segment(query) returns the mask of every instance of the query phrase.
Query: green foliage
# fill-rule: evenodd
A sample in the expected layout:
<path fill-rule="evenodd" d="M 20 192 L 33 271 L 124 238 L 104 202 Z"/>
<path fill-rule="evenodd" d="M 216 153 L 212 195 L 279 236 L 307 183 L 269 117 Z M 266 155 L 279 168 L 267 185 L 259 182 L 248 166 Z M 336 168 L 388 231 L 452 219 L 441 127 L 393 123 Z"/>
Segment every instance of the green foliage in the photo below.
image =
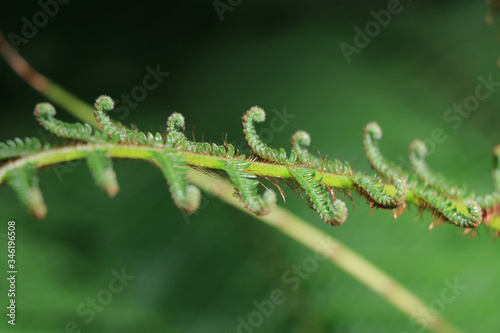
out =
<path fill-rule="evenodd" d="M 77 123 L 71 124 L 55 119 L 56 111 L 52 105 L 48 103 L 39 103 L 35 108 L 34 114 L 36 118 L 43 127 L 59 137 L 83 141 L 95 141 L 91 140 L 93 132 L 92 127 L 87 123 Z"/>
<path fill-rule="evenodd" d="M 169 186 L 172 197 L 177 206 L 187 213 L 191 213 L 199 207 L 200 193 L 198 188 L 190 184 L 187 175 L 187 167 L 229 178 L 235 187 L 236 193 L 249 211 L 260 216 L 270 213 L 276 203 L 276 193 L 268 188 L 261 197 L 258 193 L 259 177 L 269 180 L 277 186 L 281 181 L 303 194 L 310 207 L 315 210 L 324 221 L 335 226 L 341 225 L 347 218 L 347 209 L 344 202 L 335 197 L 335 189 L 343 191 L 353 190 L 365 198 L 371 207 L 387 209 L 398 209 L 396 216 L 406 207 L 407 202 L 416 203 L 419 208 L 433 213 L 439 223 L 445 221 L 463 228 L 477 228 L 483 220 L 490 222 L 495 217 L 500 198 L 498 191 L 500 180 L 498 148 L 495 149 L 493 178 L 497 190 L 492 194 L 483 196 L 465 195 L 443 177 L 436 174 L 425 164 L 426 147 L 421 141 L 414 141 L 410 148 L 410 159 L 416 175 L 411 175 L 385 158 L 377 145 L 383 134 L 378 123 L 371 122 L 365 127 L 364 144 L 367 157 L 378 175 L 372 177 L 353 171 L 349 164 L 313 155 L 307 150 L 311 143 L 310 134 L 299 130 L 292 136 L 292 150 L 288 157 L 283 147 L 277 150 L 262 142 L 257 134 L 254 123 L 264 121 L 266 116 L 264 110 L 253 106 L 243 117 L 243 124 L 246 140 L 254 155 L 248 157 L 238 154 L 232 145 L 190 141 L 184 135 L 185 119 L 180 113 L 174 113 L 168 118 L 166 135 L 139 132 L 115 125 L 106 113 L 113 109 L 114 103 L 109 96 L 100 96 L 95 103 L 95 116 L 102 131 L 93 131 L 89 124 L 70 124 L 55 119 L 55 110 L 49 103 L 38 104 L 34 114 L 43 126 L 58 136 L 71 140 L 84 141 L 81 145 L 68 146 L 65 151 L 48 149 L 40 156 L 41 145 L 38 139 L 13 140 L 0 145 L 0 159 L 19 158 L 0 167 L 0 181 L 7 180 L 35 216 L 42 217 L 46 214 L 37 183 L 36 168 L 76 159 L 85 159 L 97 184 L 110 196 L 114 196 L 119 188 L 112 166 L 111 158 L 120 157 L 148 160 L 160 167 Z M 390 184 L 382 184 L 378 177 L 386 180 Z"/>
<path fill-rule="evenodd" d="M 178 147 L 184 150 L 197 153 L 218 156 L 225 156 L 229 158 L 233 157 L 235 154 L 235 149 L 233 145 L 227 143 L 226 147 L 212 143 L 212 144 L 204 142 L 201 143 L 190 141 L 186 138 L 182 132 L 185 126 L 185 121 L 183 116 L 178 113 L 174 113 L 168 118 L 167 127 L 167 145 Z"/>
<path fill-rule="evenodd" d="M 149 132 L 145 133 L 120 127 L 114 124 L 110 118 L 106 113 L 110 111 L 114 108 L 114 101 L 109 96 L 103 95 L 98 97 L 94 106 L 94 112 L 96 119 L 104 134 L 114 142 L 127 143 L 154 146 L 161 146 L 164 140 L 161 134 L 157 132 L 158 133 L 153 134 Z"/>
<path fill-rule="evenodd" d="M 18 138 L 4 142 L 0 142 L 0 160 L 20 157 L 28 155 L 38 151 L 42 150 L 42 145 L 39 139 L 35 137 L 31 138 L 27 137 L 23 140 Z M 43 149 L 49 149 L 50 147 L 49 145 L 45 145 Z"/>
<path fill-rule="evenodd" d="M 265 215 L 273 209 L 276 203 L 276 195 L 274 191 L 267 189 L 262 197 L 257 194 L 259 182 L 256 176 L 245 171 L 246 169 L 250 167 L 250 163 L 244 160 L 229 160 L 222 169 L 227 173 L 231 182 L 235 185 L 238 196 L 241 198 L 246 208 L 256 215 L 261 216 Z"/>
<path fill-rule="evenodd" d="M 187 177 L 186 160 L 181 157 L 177 152 L 171 151 L 166 151 L 162 152 L 158 152 L 153 160 L 157 162 L 169 186 L 172 197 L 177 206 L 183 210 L 187 214 L 191 213 L 198 208 L 200 200 L 200 192 L 198 188 L 188 183 Z"/>
<path fill-rule="evenodd" d="M 422 141 L 418 140 L 414 140 L 410 145 L 409 155 L 409 159 L 415 173 L 418 178 L 428 186 L 433 187 L 439 187 L 440 190 L 448 194 L 456 197 L 460 197 L 465 191 L 463 189 L 459 189 L 457 185 L 449 183 L 444 177 L 432 171 L 425 162 L 424 158 L 427 154 L 427 150 L 426 146 Z"/>
<path fill-rule="evenodd" d="M 356 178 L 356 188 L 368 201 L 371 207 L 376 207 L 380 208 L 393 209 L 405 204 L 407 195 L 407 190 L 405 182 L 402 180 L 397 180 L 395 184 L 395 195 L 389 195 L 383 185 L 382 186 L 375 176 L 371 179 L 365 176 L 360 176 Z"/>
<path fill-rule="evenodd" d="M 278 150 L 270 148 L 268 145 L 261 141 L 254 126 L 254 122 L 264 122 L 266 117 L 265 111 L 258 107 L 252 107 L 243 117 L 243 124 L 245 137 L 248 144 L 252 150 L 252 152 L 264 160 L 275 163 L 286 164 L 295 164 L 297 156 L 293 150 L 288 161 L 286 152 L 282 147 Z"/>
<path fill-rule="evenodd" d="M 112 162 L 110 158 L 106 157 L 106 151 L 96 151 L 94 152 L 88 152 L 86 160 L 88 166 L 95 181 L 96 185 L 102 188 L 107 195 L 111 197 L 115 196 L 119 189 L 119 186 L 116 179 L 116 175 L 113 169 Z"/>
<path fill-rule="evenodd" d="M 322 159 L 309 153 L 307 149 L 311 142 L 311 137 L 307 132 L 303 131 L 297 131 L 292 137 L 292 142 L 293 148 L 296 152 L 299 160 L 301 164 L 310 166 L 316 168 L 325 170 L 341 175 L 348 175 L 352 173 L 351 168 L 348 162 L 343 163 L 335 159 L 332 161 L 328 159 Z"/>
<path fill-rule="evenodd" d="M 7 182 L 15 192 L 22 203 L 26 205 L 31 213 L 38 218 L 42 218 L 45 217 L 47 210 L 38 184 L 39 181 L 35 167 L 31 164 L 27 164 L 11 170 L 6 174 Z"/>
<path fill-rule="evenodd" d="M 317 211 L 317 212 L 324 221 L 335 226 L 339 226 L 344 223 L 347 217 L 347 209 L 345 203 L 339 199 L 335 199 L 332 205 L 330 198 L 333 197 L 333 193 L 326 190 L 325 186 L 322 182 L 322 178 L 316 179 L 316 172 L 308 168 L 296 168 L 298 169 L 288 168 L 288 170 L 295 180 L 301 187 L 304 191 L 312 208 Z"/>
<path fill-rule="evenodd" d="M 382 130 L 376 122 L 372 122 L 366 125 L 364 133 L 364 146 L 366 154 L 371 166 L 376 170 L 378 174 L 391 183 L 395 183 L 399 179 L 408 179 L 408 174 L 398 166 L 384 158 L 378 146 L 378 142 L 382 137 Z"/>

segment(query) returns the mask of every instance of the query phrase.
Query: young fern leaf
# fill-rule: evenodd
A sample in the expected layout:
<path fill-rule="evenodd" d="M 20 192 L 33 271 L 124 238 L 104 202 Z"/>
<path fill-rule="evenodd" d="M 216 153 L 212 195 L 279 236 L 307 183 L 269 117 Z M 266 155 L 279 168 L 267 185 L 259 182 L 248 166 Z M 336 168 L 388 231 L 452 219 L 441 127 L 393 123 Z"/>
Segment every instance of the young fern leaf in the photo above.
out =
<path fill-rule="evenodd" d="M 43 219 L 47 213 L 47 209 L 45 205 L 41 191 L 38 185 L 39 181 L 36 170 L 32 165 L 28 164 L 10 170 L 7 174 L 7 183 L 16 193 L 21 202 L 28 207 L 30 213 L 39 219 Z"/>
<path fill-rule="evenodd" d="M 464 228 L 475 228 L 480 225 L 483 217 L 483 213 L 479 204 L 474 201 L 468 201 L 466 204 L 466 208 L 469 214 L 465 214 L 459 211 L 455 203 L 453 203 L 447 196 L 432 189 L 426 189 L 424 185 L 415 191 L 418 193 L 418 207 L 430 209 L 438 218 L 455 225 Z"/>
<path fill-rule="evenodd" d="M 366 125 L 364 132 L 364 146 L 366 154 L 371 166 L 382 176 L 390 182 L 395 183 L 399 179 L 408 180 L 408 173 L 403 170 L 399 167 L 383 157 L 378 146 L 378 142 L 382 137 L 382 131 L 379 125 L 375 122 L 371 122 Z"/>
<path fill-rule="evenodd" d="M 428 166 L 424 160 L 427 154 L 427 147 L 421 140 L 415 140 L 410 144 L 409 155 L 409 160 L 417 177 L 429 187 L 436 187 L 441 191 L 453 196 L 460 197 L 464 193 L 464 189 L 460 189 L 454 184 L 450 183 L 442 176 L 432 171 Z"/>
<path fill-rule="evenodd" d="M 35 106 L 34 115 L 41 125 L 54 134 L 62 138 L 71 139 L 82 141 L 101 141 L 96 137 L 92 137 L 93 130 L 88 123 L 67 123 L 54 118 L 56 113 L 55 107 L 48 103 L 40 103 Z"/>
<path fill-rule="evenodd" d="M 116 179 L 116 175 L 113 169 L 112 164 L 112 160 L 106 157 L 106 151 L 97 151 L 95 152 L 88 152 L 86 160 L 87 164 L 96 183 L 108 196 L 113 197 L 117 194 L 119 190 L 119 186 Z"/>
<path fill-rule="evenodd" d="M 324 221 L 334 226 L 339 226 L 344 223 L 347 217 L 347 209 L 345 203 L 339 199 L 335 199 L 333 203 L 329 200 L 333 195 L 325 189 L 325 186 L 322 182 L 322 178 L 315 180 L 316 175 L 316 171 L 306 168 L 298 168 L 294 169 L 287 167 L 289 172 L 297 183 L 301 186 L 308 198 L 309 202 L 314 210 L 318 211 L 317 212 Z"/>
<path fill-rule="evenodd" d="M 204 142 L 200 143 L 191 141 L 186 138 L 183 133 L 185 126 L 185 118 L 179 113 L 174 112 L 168 119 L 167 124 L 167 134 L 166 145 L 172 147 L 180 147 L 185 150 L 192 152 L 217 156 L 225 156 L 231 158 L 235 156 L 235 149 L 233 145 L 227 143 L 227 147 L 213 143 L 212 144 Z"/>
<path fill-rule="evenodd" d="M 355 188 L 361 195 L 367 199 L 370 204 L 370 207 L 375 207 L 389 209 L 393 209 L 405 205 L 407 196 L 407 189 L 404 180 L 397 180 L 395 184 L 395 191 L 394 195 L 389 195 L 382 184 L 381 186 L 379 181 L 376 180 L 376 176 L 371 179 L 365 176 L 359 176 L 355 178 Z"/>
<path fill-rule="evenodd" d="M 106 134 L 110 139 L 114 139 L 121 142 L 125 141 L 125 130 L 115 125 L 107 114 L 107 112 L 111 111 L 114 107 L 114 102 L 111 97 L 104 95 L 100 95 L 96 100 L 94 107 L 94 113 L 96 120 L 105 135 Z"/>
<path fill-rule="evenodd" d="M 342 163 L 336 159 L 332 161 L 328 159 L 321 159 L 313 155 L 308 152 L 308 148 L 311 142 L 311 137 L 307 132 L 303 131 L 297 131 L 292 137 L 292 142 L 293 148 L 292 152 L 296 152 L 300 165 L 310 166 L 321 170 L 325 170 L 331 172 L 341 175 L 350 175 L 352 171 L 348 162 Z"/>
<path fill-rule="evenodd" d="M 30 155 L 38 151 L 42 150 L 46 150 L 50 148 L 50 145 L 45 145 L 42 149 L 42 145 L 39 139 L 35 137 L 31 138 L 27 137 L 24 140 L 17 138 L 3 142 L 0 142 L 0 160 L 20 157 Z"/>
<path fill-rule="evenodd" d="M 268 214 L 275 207 L 277 198 L 275 192 L 269 189 L 266 190 L 262 197 L 259 196 L 257 192 L 257 187 L 259 183 L 256 176 L 244 171 L 250 166 L 249 162 L 242 160 L 229 160 L 222 169 L 228 174 L 229 178 L 234 185 L 238 195 L 241 199 L 247 209 L 258 216 L 262 216 Z"/>
<path fill-rule="evenodd" d="M 276 163 L 285 164 L 294 164 L 297 158 L 296 154 L 292 154 L 289 161 L 286 152 L 282 147 L 278 150 L 270 148 L 268 145 L 261 141 L 255 129 L 254 122 L 264 122 L 266 115 L 263 109 L 255 106 L 248 110 L 243 117 L 243 123 L 245 138 L 252 151 L 258 156 L 264 160 Z"/>
<path fill-rule="evenodd" d="M 157 162 L 162 171 L 165 178 L 170 188 L 170 191 L 175 204 L 187 214 L 194 212 L 199 206 L 201 194 L 199 189 L 195 186 L 188 183 L 187 175 L 186 160 L 179 156 L 177 152 L 169 151 L 162 152 L 158 152 L 153 159 L 153 160 Z"/>
<path fill-rule="evenodd" d="M 110 96 L 103 95 L 98 97 L 94 106 L 94 112 L 96 120 L 103 131 L 111 140 L 123 143 L 129 143 L 153 146 L 159 146 L 163 145 L 163 136 L 159 133 L 153 134 L 149 132 L 145 133 L 137 131 L 126 129 L 118 126 L 113 123 L 107 113 L 114 108 L 114 102 Z"/>

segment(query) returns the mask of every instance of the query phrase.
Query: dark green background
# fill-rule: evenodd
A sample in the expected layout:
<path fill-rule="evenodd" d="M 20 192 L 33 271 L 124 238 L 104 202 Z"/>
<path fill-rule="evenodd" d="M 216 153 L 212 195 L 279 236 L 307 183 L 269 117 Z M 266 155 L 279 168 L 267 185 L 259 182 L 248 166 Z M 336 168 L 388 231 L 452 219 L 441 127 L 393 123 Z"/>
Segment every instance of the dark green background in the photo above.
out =
<path fill-rule="evenodd" d="M 296 117 L 270 140 L 272 146 L 289 148 L 289 138 L 298 128 L 312 133 L 313 147 L 324 155 L 350 161 L 356 170 L 370 171 L 362 147 L 362 130 L 367 122 L 377 120 L 385 132 L 380 148 L 394 161 L 407 154 L 409 144 L 414 138 L 428 139 L 435 128 L 442 128 L 447 137 L 429 158 L 429 164 L 449 177 L 464 182 L 480 193 L 491 192 L 491 151 L 500 141 L 500 95 L 497 90 L 455 129 L 442 118 L 446 110 L 475 92 L 479 76 L 500 80 L 497 58 L 500 50 L 496 37 L 498 27 L 485 25 L 483 19 L 489 8 L 483 1 L 403 1 L 403 9 L 348 65 L 339 47 L 340 42 L 353 43 L 355 26 L 362 28 L 373 19 L 369 11 L 387 8 L 387 1 L 336 2 L 320 1 L 243 1 L 220 20 L 210 0 L 157 2 L 147 1 L 70 1 L 19 51 L 34 67 L 90 104 L 101 93 L 118 98 L 142 83 L 146 66 L 159 67 L 170 75 L 122 120 L 146 131 L 164 131 L 167 116 L 177 110 L 187 118 L 186 133 L 208 141 L 242 143 L 241 115 L 255 104 L 267 110 L 285 110 Z M 83 332 L 236 332 L 238 316 L 245 318 L 255 309 L 253 302 L 268 299 L 273 289 L 285 290 L 285 299 L 255 332 L 420 332 L 407 317 L 338 268 L 324 261 L 294 292 L 282 280 L 283 273 L 313 254 L 287 237 L 214 198 L 207 198 L 203 209 L 186 220 L 172 202 L 161 173 L 148 164 L 132 161 L 115 161 L 121 191 L 113 200 L 106 197 L 94 184 L 84 163 L 71 166 L 60 181 L 54 169 L 40 171 L 40 180 L 49 213 L 43 222 L 30 217 L 7 186 L 0 187 L 0 236 L 6 236 L 8 219 L 17 221 L 17 327 L 8 327 L 3 309 L 0 326 L 11 332 L 63 332 L 68 321 L 79 322 Z M 461 238 L 461 229 L 447 225 L 428 232 L 432 216 L 426 212 L 415 222 L 415 206 L 394 222 L 390 212 L 370 210 L 359 197 L 345 225 L 337 229 L 326 225 L 295 194 L 288 194 L 286 207 L 312 224 L 339 239 L 403 283 L 428 304 L 440 298 L 448 280 L 468 286 L 456 300 L 446 306 L 442 314 L 466 332 L 498 332 L 500 324 L 499 245 L 483 227 L 474 240 Z M 38 126 L 31 113 L 35 104 L 44 100 L 0 61 L 0 140 L 34 135 L 54 143 L 56 139 Z M 76 312 L 78 305 L 108 286 L 113 270 L 123 269 L 136 278 L 87 324 Z M 29 20 L 42 8 L 34 1 L 2 4 L 0 29 L 21 35 L 23 15 Z M 0 237 L 0 270 L 6 272 L 6 241 Z M 6 307 L 6 279 L 0 281 L 1 308 Z M 71 120 L 59 107 L 59 118 Z"/>

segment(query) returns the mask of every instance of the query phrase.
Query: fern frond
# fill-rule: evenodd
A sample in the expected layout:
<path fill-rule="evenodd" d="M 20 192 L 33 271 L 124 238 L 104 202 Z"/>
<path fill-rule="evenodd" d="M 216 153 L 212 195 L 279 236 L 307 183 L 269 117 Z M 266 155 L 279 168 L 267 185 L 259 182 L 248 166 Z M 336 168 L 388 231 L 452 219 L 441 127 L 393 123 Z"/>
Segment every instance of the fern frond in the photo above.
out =
<path fill-rule="evenodd" d="M 294 169 L 287 166 L 289 172 L 304 191 L 311 205 L 325 222 L 335 226 L 339 226 L 344 223 L 347 217 L 347 209 L 345 203 L 336 198 L 332 204 L 330 198 L 334 195 L 326 190 L 325 186 L 322 182 L 322 178 L 316 179 L 316 171 L 306 168 L 298 168 Z"/>
<path fill-rule="evenodd" d="M 370 207 L 374 207 L 392 209 L 405 205 L 407 196 L 407 188 L 404 180 L 397 180 L 395 184 L 395 191 L 394 195 L 389 195 L 386 190 L 384 185 L 380 184 L 380 181 L 375 177 L 371 178 L 364 176 L 359 176 L 355 178 L 355 186 L 357 191 L 368 200 Z"/>
<path fill-rule="evenodd" d="M 307 132 L 303 131 L 297 131 L 292 137 L 292 142 L 293 148 L 292 152 L 296 152 L 299 161 L 301 165 L 310 166 L 316 168 L 320 170 L 324 170 L 335 173 L 341 175 L 350 175 L 352 172 L 349 163 L 345 162 L 343 163 L 336 159 L 332 160 L 326 159 L 322 159 L 313 155 L 308 152 L 308 148 L 311 142 L 311 137 Z"/>
<path fill-rule="evenodd" d="M 442 176 L 432 171 L 428 166 L 424 160 L 427 154 L 427 147 L 421 140 L 415 140 L 410 144 L 409 155 L 409 160 L 417 177 L 429 187 L 436 187 L 441 191 L 460 198 L 465 191 L 465 189 L 460 189 L 456 184 L 452 184 Z"/>
<path fill-rule="evenodd" d="M 114 108 L 114 102 L 112 98 L 103 94 L 102 96 L 98 97 L 94 106 L 94 112 L 96 119 L 104 134 L 113 141 L 124 143 L 128 143 L 153 146 L 162 146 L 164 140 L 161 134 L 157 132 L 158 133 L 153 134 L 149 132 L 145 133 L 137 131 L 126 129 L 113 123 L 111 118 L 106 114 Z"/>
<path fill-rule="evenodd" d="M 226 147 L 212 143 L 212 144 L 204 142 L 201 143 L 188 140 L 183 133 L 185 126 L 185 118 L 179 113 L 174 113 L 168 118 L 167 125 L 167 134 L 166 145 L 173 147 L 180 147 L 185 150 L 192 152 L 216 156 L 225 156 L 231 159 L 235 154 L 235 150 L 234 146 L 230 144 L 226 144 Z"/>
<path fill-rule="evenodd" d="M 112 160 L 106 156 L 106 151 L 96 151 L 94 152 L 88 152 L 86 160 L 87 164 L 96 183 L 108 196 L 113 197 L 117 194 L 119 190 L 119 186 L 116 179 L 116 175 L 113 169 Z"/>
<path fill-rule="evenodd" d="M 382 137 L 382 130 L 376 122 L 371 122 L 366 125 L 364 132 L 364 146 L 366 154 L 371 166 L 377 171 L 377 173 L 392 183 L 394 183 L 399 179 L 408 180 L 408 174 L 398 166 L 388 160 L 382 155 L 378 146 L 378 142 Z"/>
<path fill-rule="evenodd" d="M 483 213 L 479 204 L 474 201 L 470 201 L 466 202 L 466 208 L 469 214 L 465 214 L 458 209 L 456 204 L 444 194 L 439 192 L 435 189 L 424 188 L 426 186 L 421 186 L 416 191 L 419 197 L 418 202 L 419 207 L 431 210 L 438 218 L 455 225 L 464 228 L 475 228 L 480 225 L 483 217 Z"/>
<path fill-rule="evenodd" d="M 29 163 L 25 165 L 11 170 L 7 174 L 7 183 L 15 192 L 22 203 L 27 206 L 31 214 L 40 219 L 44 218 L 47 211 L 39 185 L 38 186 L 39 181 L 35 167 Z"/>
<path fill-rule="evenodd" d="M 255 129 L 254 122 L 264 122 L 266 117 L 265 110 L 255 106 L 248 110 L 243 117 L 243 123 L 245 138 L 252 152 L 264 160 L 276 163 L 285 164 L 285 163 L 294 164 L 296 159 L 294 154 L 288 163 L 287 153 L 282 147 L 278 150 L 270 148 L 268 145 L 261 141 Z"/>
<path fill-rule="evenodd" d="M 67 123 L 54 118 L 56 114 L 55 108 L 50 103 L 38 103 L 35 108 L 34 115 L 41 125 L 54 134 L 62 138 L 71 139 L 82 141 L 101 141 L 96 137 L 92 137 L 93 131 L 91 126 L 87 123 Z"/>
<path fill-rule="evenodd" d="M 35 137 L 26 137 L 24 140 L 17 138 L 3 142 L 0 142 L 0 160 L 20 157 L 29 155 L 41 150 L 46 150 L 50 148 L 48 144 L 43 147 L 39 139 Z"/>
<path fill-rule="evenodd" d="M 162 171 L 165 178 L 169 186 L 172 197 L 177 206 L 187 214 L 194 212 L 199 206 L 201 194 L 198 188 L 188 183 L 187 175 L 186 160 L 180 156 L 177 152 L 171 151 L 157 152 L 153 158 L 153 160 L 157 162 Z"/>
<path fill-rule="evenodd" d="M 256 176 L 245 171 L 250 165 L 249 161 L 239 160 L 229 160 L 222 169 L 228 174 L 229 178 L 234 185 L 238 195 L 244 203 L 245 207 L 258 216 L 262 216 L 267 214 L 275 207 L 277 198 L 275 192 L 269 189 L 266 190 L 262 197 L 258 195 L 257 187 L 259 183 Z"/>

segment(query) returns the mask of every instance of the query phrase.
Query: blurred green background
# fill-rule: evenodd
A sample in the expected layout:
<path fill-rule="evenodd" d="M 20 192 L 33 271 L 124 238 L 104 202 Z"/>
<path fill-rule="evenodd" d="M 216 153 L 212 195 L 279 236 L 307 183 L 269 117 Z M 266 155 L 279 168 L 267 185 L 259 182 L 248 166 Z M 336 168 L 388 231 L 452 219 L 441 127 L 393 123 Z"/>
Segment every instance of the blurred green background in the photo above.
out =
<path fill-rule="evenodd" d="M 483 1 L 403 1 L 400 12 L 347 62 L 339 46 L 342 42 L 354 44 L 355 26 L 363 30 L 374 18 L 370 12 L 388 8 L 388 1 L 233 1 L 221 20 L 211 0 L 164 2 L 142 1 L 68 2 L 31 38 L 19 45 L 19 52 L 38 70 L 89 103 L 102 93 L 116 98 L 139 90 L 149 66 L 171 74 L 126 112 L 117 113 L 113 116 L 146 131 L 164 131 L 167 116 L 176 111 L 187 117 L 186 135 L 218 143 L 226 140 L 238 146 L 243 142 L 241 115 L 256 104 L 273 114 L 274 109 L 295 116 L 269 135 L 267 143 L 289 149 L 289 138 L 298 128 L 312 133 L 313 147 L 324 155 L 350 161 L 356 170 L 371 172 L 362 147 L 362 131 L 367 122 L 376 120 L 385 131 L 381 147 L 386 156 L 396 161 L 407 155 L 409 143 L 415 138 L 430 139 L 435 128 L 441 128 L 447 137 L 427 160 L 432 167 L 482 193 L 491 191 L 491 151 L 500 141 L 500 93 L 496 90 L 456 126 L 442 117 L 447 110 L 474 93 L 481 76 L 499 82 L 497 26 L 486 26 L 483 19 L 489 8 Z M 17 221 L 17 326 L 9 327 L 3 314 L 0 327 L 5 332 L 67 332 L 67 323 L 77 322 L 82 332 L 238 332 L 238 316 L 246 320 L 256 309 L 254 302 L 267 300 L 274 289 L 284 290 L 285 301 L 252 332 L 423 332 L 408 318 L 340 269 L 325 261 L 293 291 L 282 276 L 295 265 L 299 265 L 313 253 L 277 231 L 207 195 L 201 210 L 186 219 L 174 205 L 160 171 L 143 162 L 115 161 L 121 192 L 111 200 L 95 187 L 84 162 L 40 171 L 40 183 L 49 211 L 43 222 L 30 217 L 7 186 L 0 187 L 0 265 L 5 273 L 7 220 Z M 288 194 L 286 208 L 348 245 L 407 286 L 428 304 L 438 304 L 449 280 L 466 287 L 454 301 L 437 310 L 465 332 L 498 332 L 500 325 L 498 244 L 493 244 L 491 233 L 481 227 L 475 239 L 461 238 L 461 229 L 447 225 L 428 232 L 432 216 L 426 212 L 414 223 L 417 209 L 412 207 L 394 223 L 391 212 L 371 211 L 359 196 L 346 223 L 338 229 L 326 225 L 293 193 Z M 16 137 L 37 136 L 49 142 L 60 142 L 41 128 L 31 115 L 35 104 L 46 100 L 30 88 L 0 60 L 0 141 Z M 43 10 L 39 2 L 3 3 L 0 29 L 22 36 L 23 25 Z M 77 310 L 89 310 L 88 298 L 105 297 L 114 269 L 135 277 L 92 317 Z M 7 285 L 4 277 L 0 283 L 1 305 L 5 310 Z M 59 118 L 72 119 L 59 108 Z"/>

